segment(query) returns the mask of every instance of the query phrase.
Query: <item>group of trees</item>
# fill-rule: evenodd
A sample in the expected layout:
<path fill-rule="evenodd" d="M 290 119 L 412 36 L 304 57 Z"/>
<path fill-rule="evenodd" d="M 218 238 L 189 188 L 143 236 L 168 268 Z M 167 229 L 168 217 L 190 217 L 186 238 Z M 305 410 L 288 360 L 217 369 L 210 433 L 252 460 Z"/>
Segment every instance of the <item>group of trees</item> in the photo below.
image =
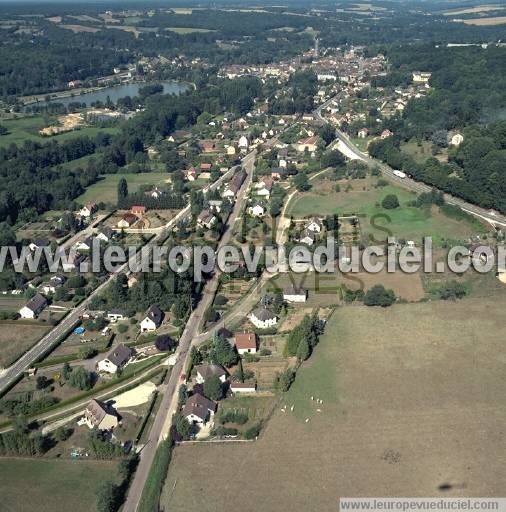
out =
<path fill-rule="evenodd" d="M 305 361 L 311 354 L 313 349 L 318 343 L 320 335 L 322 332 L 321 324 L 316 314 L 311 315 L 306 315 L 298 326 L 295 327 L 290 333 L 285 348 L 286 356 L 297 356 L 299 361 Z"/>

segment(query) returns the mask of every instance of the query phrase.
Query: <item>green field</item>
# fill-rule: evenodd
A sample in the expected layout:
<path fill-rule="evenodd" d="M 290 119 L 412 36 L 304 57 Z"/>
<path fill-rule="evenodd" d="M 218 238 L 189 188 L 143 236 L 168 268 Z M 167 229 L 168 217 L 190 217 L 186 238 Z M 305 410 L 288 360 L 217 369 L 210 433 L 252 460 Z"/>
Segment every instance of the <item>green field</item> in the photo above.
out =
<path fill-rule="evenodd" d="M 397 305 L 390 308 L 346 307 L 338 308 L 328 322 L 325 332 L 310 359 L 303 363 L 290 390 L 281 397 L 281 402 L 258 440 L 252 443 L 184 444 L 175 448 L 161 501 L 162 509 L 192 512 L 203 510 L 235 510 L 272 512 L 337 511 L 340 496 L 444 496 L 443 484 L 450 484 L 446 496 L 501 496 L 506 482 L 505 457 L 498 447 L 506 417 L 503 343 L 502 337 L 505 296 L 498 298 Z"/>
<path fill-rule="evenodd" d="M 74 512 L 86 512 L 96 510 L 96 494 L 100 484 L 104 481 L 115 477 L 117 463 L 108 461 L 72 460 L 11 459 L 0 459 L 0 491 L 2 498 L 2 504 L 1 509 L 7 512 L 21 511 L 26 512 L 66 512 L 70 509 Z"/>
<path fill-rule="evenodd" d="M 117 197 L 117 186 L 120 179 L 124 177 L 127 181 L 130 193 L 137 191 L 141 185 L 163 185 L 170 176 L 166 173 L 153 173 L 125 174 L 121 173 L 119 174 L 109 175 L 105 176 L 96 183 L 92 185 L 80 196 L 76 200 L 79 204 L 84 204 L 91 201 L 95 202 L 116 203 Z"/>
<path fill-rule="evenodd" d="M 337 182 L 325 179 L 313 181 L 313 187 L 309 192 L 296 196 L 289 205 L 286 215 L 301 218 L 313 215 L 328 215 L 336 213 L 340 215 L 355 214 L 361 216 L 361 229 L 363 234 L 371 234 L 379 240 L 385 240 L 388 235 L 384 229 L 388 229 L 393 236 L 410 240 L 420 241 L 425 236 L 432 236 L 435 245 L 443 239 L 456 240 L 464 240 L 474 233 L 484 230 L 475 223 L 471 224 L 467 221 L 451 219 L 439 212 L 438 208 L 433 208 L 431 213 L 424 209 L 407 206 L 408 203 L 416 198 L 415 194 L 393 185 L 375 188 L 375 180 L 371 179 L 343 181 Z M 401 206 L 395 209 L 385 210 L 380 203 L 387 194 L 395 194 L 398 198 Z M 334 192 L 335 183 L 340 183 L 341 192 Z M 348 183 L 352 188 L 347 193 L 346 190 Z"/>
<path fill-rule="evenodd" d="M 54 122 L 54 119 L 42 116 L 34 116 L 10 120 L 1 120 L 0 123 L 9 130 L 8 134 L 0 136 L 0 147 L 7 147 L 12 143 L 19 145 L 24 143 L 25 140 L 30 140 L 42 143 L 46 143 L 52 140 L 62 141 L 70 139 L 77 136 L 85 136 L 94 137 L 100 132 L 106 132 L 112 134 L 118 133 L 118 128 L 108 128 L 88 127 L 54 136 L 52 137 L 43 137 L 38 134 L 39 129 L 47 126 Z"/>

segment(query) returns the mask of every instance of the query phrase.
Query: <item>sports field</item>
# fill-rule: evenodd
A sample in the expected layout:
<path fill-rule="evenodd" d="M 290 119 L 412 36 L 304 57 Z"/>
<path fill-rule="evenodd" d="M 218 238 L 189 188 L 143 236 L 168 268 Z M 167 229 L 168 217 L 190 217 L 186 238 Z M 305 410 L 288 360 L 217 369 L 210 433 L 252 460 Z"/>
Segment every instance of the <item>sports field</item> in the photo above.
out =
<path fill-rule="evenodd" d="M 472 300 L 398 305 L 391 308 L 343 307 L 335 312 L 316 351 L 298 374 L 295 383 L 283 400 L 287 412 L 277 411 L 259 441 L 250 444 L 184 445 L 175 449 L 161 504 L 167 510 L 230 510 L 278 512 L 336 511 L 339 496 L 502 496 L 506 487 L 506 454 L 500 448 L 504 442 L 504 423 L 506 419 L 503 328 L 506 299 L 504 295 L 494 300 Z"/>
<path fill-rule="evenodd" d="M 92 201 L 97 203 L 101 202 L 108 203 L 116 203 L 117 199 L 117 186 L 121 178 L 125 178 L 128 185 L 128 189 L 130 193 L 137 191 L 141 185 L 164 185 L 170 176 L 166 173 L 150 173 L 128 174 L 118 173 L 120 174 L 107 175 L 103 177 L 96 183 L 92 185 L 80 196 L 76 200 L 80 205 Z"/>
<path fill-rule="evenodd" d="M 70 510 L 74 512 L 86 512 L 96 510 L 96 496 L 97 490 L 103 481 L 115 478 L 117 462 L 105 461 L 75 460 L 7 459 L 1 458 L 0 463 L 0 494 L 2 498 L 1 510 L 8 512 L 66 512 Z"/>

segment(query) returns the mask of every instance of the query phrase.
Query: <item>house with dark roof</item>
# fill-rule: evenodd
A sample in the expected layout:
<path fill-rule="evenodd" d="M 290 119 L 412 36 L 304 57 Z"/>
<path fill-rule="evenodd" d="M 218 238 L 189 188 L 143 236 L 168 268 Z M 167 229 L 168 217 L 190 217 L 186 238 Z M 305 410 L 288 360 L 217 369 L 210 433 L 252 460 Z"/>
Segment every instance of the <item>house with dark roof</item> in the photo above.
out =
<path fill-rule="evenodd" d="M 26 319 L 34 319 L 44 310 L 47 305 L 47 301 L 45 297 L 39 293 L 37 293 L 28 301 L 26 305 L 22 307 L 19 311 L 21 318 Z"/>
<path fill-rule="evenodd" d="M 83 418 L 83 423 L 87 425 L 90 429 L 97 428 L 98 430 L 107 431 L 111 430 L 118 425 L 118 418 L 114 411 L 102 402 L 95 400 L 91 400 L 85 410 Z"/>
<path fill-rule="evenodd" d="M 250 313 L 248 317 L 249 319 L 255 327 L 262 329 L 270 328 L 276 325 L 278 320 L 276 315 L 270 310 L 264 307 L 259 307 Z"/>
<path fill-rule="evenodd" d="M 97 363 L 97 367 L 98 371 L 104 371 L 110 373 L 115 373 L 122 368 L 129 362 L 133 355 L 133 350 L 123 344 L 119 344 L 108 353 L 108 355 Z"/>
<path fill-rule="evenodd" d="M 191 424 L 204 425 L 207 421 L 213 417 L 216 410 L 216 403 L 210 400 L 198 393 L 196 393 L 190 397 L 189 397 L 182 411 L 182 415 Z"/>
<path fill-rule="evenodd" d="M 140 324 L 141 332 L 147 332 L 156 330 L 161 324 L 163 320 L 164 314 L 157 305 L 152 305 L 146 312 L 144 317 Z"/>
<path fill-rule="evenodd" d="M 109 242 L 113 237 L 114 236 L 114 232 L 110 226 L 106 226 L 97 234 L 97 238 L 104 242 Z"/>
<path fill-rule="evenodd" d="M 216 375 L 223 384 L 226 381 L 227 373 L 225 369 L 221 366 L 217 364 L 204 364 L 196 366 L 196 381 L 198 384 L 202 384 L 209 378 Z"/>
<path fill-rule="evenodd" d="M 41 248 L 50 246 L 50 241 L 47 239 L 34 239 L 29 245 L 29 247 L 31 251 L 35 251 L 37 248 Z"/>

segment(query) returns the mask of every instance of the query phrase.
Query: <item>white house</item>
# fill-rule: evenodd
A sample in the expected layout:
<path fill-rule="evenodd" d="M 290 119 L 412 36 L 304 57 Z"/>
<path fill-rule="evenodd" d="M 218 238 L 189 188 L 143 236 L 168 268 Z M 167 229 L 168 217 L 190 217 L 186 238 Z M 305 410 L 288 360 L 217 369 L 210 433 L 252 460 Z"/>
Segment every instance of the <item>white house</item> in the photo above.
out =
<path fill-rule="evenodd" d="M 251 312 L 248 318 L 257 328 L 264 329 L 272 327 L 276 325 L 278 320 L 276 316 L 273 312 L 268 309 L 264 307 L 260 307 Z"/>
<path fill-rule="evenodd" d="M 115 308 L 113 309 L 112 309 L 107 313 L 107 317 L 110 321 L 114 323 L 120 320 L 125 320 L 127 317 L 124 312 L 125 311 Z"/>
<path fill-rule="evenodd" d="M 120 369 L 124 367 L 130 360 L 132 358 L 133 352 L 130 348 L 123 344 L 120 344 L 113 349 L 112 349 L 106 357 L 97 363 L 97 367 L 98 371 L 102 371 L 114 374 Z"/>
<path fill-rule="evenodd" d="M 248 211 L 251 216 L 258 217 L 263 217 L 265 214 L 265 209 L 263 205 L 259 203 L 257 203 L 252 206 L 248 208 Z"/>
<path fill-rule="evenodd" d="M 248 150 L 249 143 L 248 138 L 244 135 L 243 135 L 239 138 L 238 145 L 240 149 Z"/>
<path fill-rule="evenodd" d="M 83 206 L 78 213 L 79 216 L 87 218 L 91 217 L 91 215 L 97 211 L 97 205 L 94 203 L 88 203 Z"/>
<path fill-rule="evenodd" d="M 50 245 L 50 241 L 46 239 L 37 239 L 32 241 L 29 245 L 29 247 L 32 252 L 36 250 L 38 248 L 49 247 Z"/>
<path fill-rule="evenodd" d="M 316 217 L 312 217 L 314 218 L 309 219 L 309 223 L 306 226 L 306 230 L 307 230 L 313 233 L 320 233 L 322 230 L 323 225 L 321 221 L 321 220 Z"/>
<path fill-rule="evenodd" d="M 19 311 L 21 318 L 26 319 L 34 319 L 44 310 L 47 305 L 47 301 L 45 297 L 38 293 L 37 293 L 28 301 L 26 305 L 22 307 Z"/>
<path fill-rule="evenodd" d="M 182 411 L 182 415 L 191 424 L 203 425 L 207 423 L 207 421 L 212 419 L 216 410 L 216 403 L 210 400 L 198 393 L 196 393 L 189 397 Z"/>
<path fill-rule="evenodd" d="M 105 242 L 109 242 L 113 237 L 114 236 L 114 232 L 111 227 L 107 226 L 106 226 L 97 234 L 96 238 L 97 238 L 101 241 Z"/>
<path fill-rule="evenodd" d="M 82 250 L 87 251 L 91 250 L 93 242 L 93 237 L 90 236 L 86 237 L 86 238 L 75 243 L 74 248 L 77 250 Z"/>
<path fill-rule="evenodd" d="M 283 292 L 283 300 L 293 303 L 297 303 L 306 302 L 308 293 L 307 289 L 301 288 L 295 288 L 292 284 L 292 286 L 285 288 Z"/>
<path fill-rule="evenodd" d="M 204 227 L 208 229 L 210 229 L 216 224 L 217 220 L 215 216 L 208 209 L 204 209 L 199 215 L 197 218 L 197 223 L 199 226 Z"/>
<path fill-rule="evenodd" d="M 163 313 L 157 305 L 152 305 L 146 312 L 144 317 L 140 324 L 141 332 L 147 332 L 154 331 L 161 325 L 163 318 Z"/>
<path fill-rule="evenodd" d="M 256 384 L 255 382 L 245 383 L 237 382 L 233 382 L 230 386 L 230 391 L 235 394 L 238 393 L 255 393 L 256 391 Z"/>

